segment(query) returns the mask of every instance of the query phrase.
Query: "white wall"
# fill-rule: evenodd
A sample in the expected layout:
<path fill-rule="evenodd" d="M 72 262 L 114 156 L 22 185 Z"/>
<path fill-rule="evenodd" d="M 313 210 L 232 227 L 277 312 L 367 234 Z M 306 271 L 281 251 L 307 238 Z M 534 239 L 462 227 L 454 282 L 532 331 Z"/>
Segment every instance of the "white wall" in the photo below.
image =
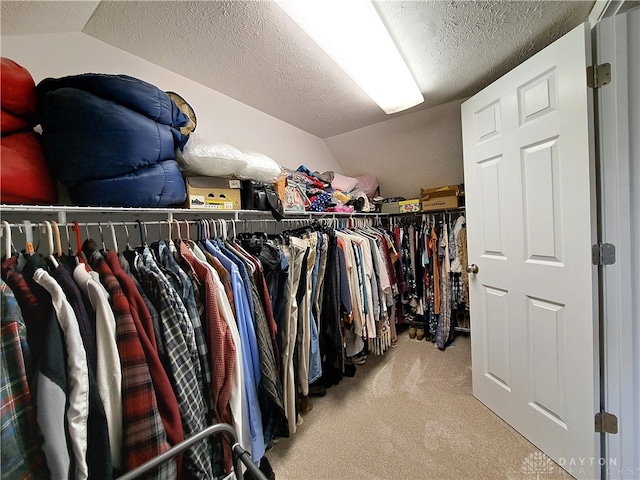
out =
<path fill-rule="evenodd" d="M 461 105 L 464 99 L 398 117 L 346 133 L 325 139 L 334 156 L 343 168 L 345 174 L 353 176 L 369 173 L 376 175 L 381 188 L 381 194 L 386 197 L 403 196 L 408 199 L 419 197 L 421 188 L 428 188 L 463 183 L 463 159 L 462 148 Z"/>
<path fill-rule="evenodd" d="M 196 133 L 214 140 L 228 143 L 242 150 L 252 150 L 268 155 L 281 165 L 294 169 L 303 164 L 314 170 L 343 172 L 341 168 L 327 147 L 323 140 L 300 129 L 161 67 L 79 32 L 75 33 L 10 36 L 3 36 L 1 46 L 2 56 L 10 58 L 29 70 L 36 83 L 47 77 L 60 77 L 73 74 L 92 73 L 126 74 L 146 81 L 166 91 L 175 91 L 188 101 L 195 111 L 198 122 Z"/>

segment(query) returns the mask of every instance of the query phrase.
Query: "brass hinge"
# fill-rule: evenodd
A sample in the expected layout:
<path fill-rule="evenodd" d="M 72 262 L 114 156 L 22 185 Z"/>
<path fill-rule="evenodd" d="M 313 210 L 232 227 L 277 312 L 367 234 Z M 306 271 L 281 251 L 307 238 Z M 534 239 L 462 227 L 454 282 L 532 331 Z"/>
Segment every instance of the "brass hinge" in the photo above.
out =
<path fill-rule="evenodd" d="M 616 416 L 607 412 L 603 412 L 596 413 L 595 418 L 595 431 L 613 434 L 618 434 L 618 420 Z"/>
<path fill-rule="evenodd" d="M 587 66 L 587 84 L 589 88 L 599 88 L 610 83 L 611 81 L 611 63 L 606 63 L 595 66 Z"/>
<path fill-rule="evenodd" d="M 615 264 L 616 260 L 616 256 L 615 247 L 613 244 L 605 243 L 599 243 L 592 246 L 592 261 L 593 265 L 601 266 L 602 265 L 610 265 Z"/>

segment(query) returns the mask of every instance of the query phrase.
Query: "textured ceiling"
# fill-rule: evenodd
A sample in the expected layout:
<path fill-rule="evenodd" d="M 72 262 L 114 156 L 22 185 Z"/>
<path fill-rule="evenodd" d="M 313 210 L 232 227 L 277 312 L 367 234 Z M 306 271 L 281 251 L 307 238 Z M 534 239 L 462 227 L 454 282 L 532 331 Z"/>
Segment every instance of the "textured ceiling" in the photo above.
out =
<path fill-rule="evenodd" d="M 180 74 L 320 137 L 327 138 L 390 118 L 359 89 L 350 78 L 291 21 L 273 1 L 129 1 L 75 2 L 2 1 L 2 35 L 80 31 Z M 594 2 L 533 0 L 521 1 L 377 1 L 376 6 L 416 79 L 425 97 L 424 103 L 404 113 L 420 110 L 473 94 L 586 19 Z"/>

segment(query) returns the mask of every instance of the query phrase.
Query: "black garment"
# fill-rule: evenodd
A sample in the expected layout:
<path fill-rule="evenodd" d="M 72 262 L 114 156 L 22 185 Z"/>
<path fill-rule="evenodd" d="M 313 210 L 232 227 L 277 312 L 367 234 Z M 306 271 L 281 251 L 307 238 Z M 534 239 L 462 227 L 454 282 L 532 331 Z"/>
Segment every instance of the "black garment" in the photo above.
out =
<path fill-rule="evenodd" d="M 337 240 L 333 231 L 329 229 L 328 233 L 327 261 L 324 276 L 324 288 L 323 293 L 319 337 L 319 343 L 322 360 L 322 369 L 323 373 L 322 382 L 326 387 L 336 384 L 341 380 L 344 367 L 342 326 L 341 328 L 340 271 L 339 266 Z"/>
<path fill-rule="evenodd" d="M 50 272 L 52 276 L 61 287 L 77 318 L 81 337 L 85 350 L 89 367 L 95 375 L 97 366 L 97 350 L 95 317 L 95 313 L 91 307 L 87 310 L 88 298 L 80 291 L 71 274 L 65 266 L 59 264 L 56 268 L 52 268 Z"/>
<path fill-rule="evenodd" d="M 89 411 L 87 428 L 90 441 L 87 446 L 87 462 L 90 479 L 113 479 L 113 469 L 106 416 L 102 401 L 100 397 L 95 372 L 97 361 L 97 350 L 95 336 L 95 312 L 93 325 L 91 329 L 89 316 L 82 300 L 82 295 L 77 285 L 65 267 L 61 265 L 51 271 L 52 276 L 61 287 L 78 320 L 81 335 L 87 354 L 89 365 L 88 373 L 89 381 Z M 89 350 L 94 348 L 95 361 L 92 367 Z M 89 347 L 82 332 L 91 335 L 93 329 L 93 338 L 89 339 Z M 91 339 L 94 345 L 90 345 Z"/>
<path fill-rule="evenodd" d="M 12 290 L 20 307 L 27 329 L 27 340 L 31 355 L 31 371 L 27 371 L 28 378 L 32 378 L 33 372 L 39 364 L 40 356 L 48 339 L 46 326 L 50 324 L 51 318 L 57 324 L 53 310 L 52 301 L 49 293 L 42 287 L 32 280 L 33 267 L 28 277 L 26 272 L 20 273 L 17 267 L 18 257 L 14 255 L 5 259 L 2 265 L 2 278 Z"/>

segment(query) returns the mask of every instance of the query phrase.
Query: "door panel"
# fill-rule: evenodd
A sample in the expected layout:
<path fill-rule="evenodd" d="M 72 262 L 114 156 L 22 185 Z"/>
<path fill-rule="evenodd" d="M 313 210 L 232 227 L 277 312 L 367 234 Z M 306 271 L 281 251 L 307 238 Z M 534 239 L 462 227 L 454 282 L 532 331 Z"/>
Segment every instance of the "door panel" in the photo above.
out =
<path fill-rule="evenodd" d="M 591 98 L 586 83 L 586 64 L 590 56 L 587 25 L 581 25 L 464 103 L 462 108 L 469 261 L 478 265 L 478 275 L 470 274 L 473 381 L 474 395 L 577 478 L 592 478 L 596 475 L 598 444 L 593 425 L 596 408 L 598 368 L 594 291 L 595 269 L 591 263 L 593 196 Z M 580 469 L 572 469 L 572 459 L 580 464 Z"/>
<path fill-rule="evenodd" d="M 502 157 L 499 156 L 478 162 L 478 173 L 480 194 L 482 206 L 482 211 L 484 223 L 493 226 L 483 230 L 483 255 L 498 258 L 502 258 L 506 259 L 504 252 L 504 246 L 506 242 L 506 238 L 500 202 L 501 192 L 501 165 Z"/>
<path fill-rule="evenodd" d="M 485 286 L 485 299 L 487 307 L 486 311 L 487 323 L 485 346 L 487 353 L 487 360 L 485 368 L 486 376 L 507 391 L 511 391 L 510 383 L 511 379 L 509 337 L 509 329 L 508 292 L 500 289 Z"/>
<path fill-rule="evenodd" d="M 565 366 L 563 345 L 566 339 L 564 316 L 564 305 L 539 299 L 528 297 L 527 321 L 529 330 L 529 347 L 530 351 L 529 366 L 531 382 L 530 389 L 532 393 L 529 405 L 537 412 L 552 420 L 566 429 L 566 406 L 564 396 L 566 385 L 564 379 Z"/>
<path fill-rule="evenodd" d="M 523 182 L 523 217 L 525 233 L 526 262 L 532 262 L 539 261 L 553 263 L 561 263 L 560 259 L 562 250 L 561 233 L 561 206 L 559 202 L 559 178 L 558 138 L 547 139 L 537 144 L 521 148 Z"/>

